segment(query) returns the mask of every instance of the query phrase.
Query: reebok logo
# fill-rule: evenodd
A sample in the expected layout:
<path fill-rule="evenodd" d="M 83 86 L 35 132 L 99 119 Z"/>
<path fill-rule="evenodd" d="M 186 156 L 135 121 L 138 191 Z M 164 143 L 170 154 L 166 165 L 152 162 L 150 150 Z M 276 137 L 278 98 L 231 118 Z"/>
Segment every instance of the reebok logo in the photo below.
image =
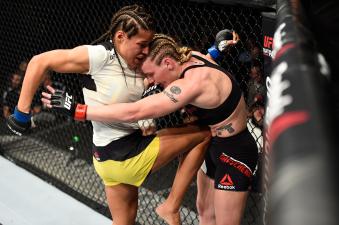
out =
<path fill-rule="evenodd" d="M 218 185 L 218 189 L 219 188 L 227 190 L 234 190 L 235 188 L 234 184 L 230 175 L 229 174 L 225 174 L 225 175 L 222 179 Z"/>
<path fill-rule="evenodd" d="M 71 105 L 72 101 L 71 103 L 72 97 L 72 95 L 68 95 L 67 91 L 66 93 L 66 97 L 65 100 L 64 107 L 69 110 L 71 109 Z"/>
<path fill-rule="evenodd" d="M 225 185 L 234 185 L 234 184 L 229 174 L 225 174 L 225 176 L 223 178 L 220 182 L 220 184 Z"/>

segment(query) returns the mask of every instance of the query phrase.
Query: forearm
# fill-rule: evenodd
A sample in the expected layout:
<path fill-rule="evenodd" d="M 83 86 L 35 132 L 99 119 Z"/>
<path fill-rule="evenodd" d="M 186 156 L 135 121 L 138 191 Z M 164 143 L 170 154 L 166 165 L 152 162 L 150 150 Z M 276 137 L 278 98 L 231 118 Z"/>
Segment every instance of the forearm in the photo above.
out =
<path fill-rule="evenodd" d="M 87 120 L 95 121 L 110 122 L 114 121 L 115 122 L 134 122 L 140 119 L 138 115 L 138 111 L 134 109 L 137 108 L 130 105 L 132 104 L 126 103 L 121 103 L 117 104 L 100 106 L 87 106 L 86 119 Z"/>
<path fill-rule="evenodd" d="M 49 70 L 61 73 L 86 73 L 89 69 L 89 59 L 88 55 L 87 48 L 83 46 L 80 46 L 73 49 L 67 50 L 54 50 L 40 54 L 41 55 L 34 56 L 28 65 L 27 70 L 23 84 L 18 105 L 18 110 L 25 113 L 29 112 L 30 106 L 34 95 L 40 84 L 44 78 L 45 73 Z"/>
<path fill-rule="evenodd" d="M 59 112 L 74 118 L 76 120 L 82 121 L 86 120 L 108 122 L 134 122 L 143 119 L 157 118 L 168 114 L 178 109 L 183 107 L 183 105 L 172 105 L 173 103 L 167 96 L 160 94 L 149 96 L 136 102 L 124 103 L 119 103 L 108 105 L 104 105 L 98 106 L 78 104 L 76 103 L 72 94 L 70 94 L 64 90 L 58 90 L 51 87 L 47 86 L 49 93 L 45 92 L 42 93 L 42 102 L 49 108 L 53 108 Z"/>
<path fill-rule="evenodd" d="M 18 110 L 25 113 L 29 113 L 33 97 L 44 77 L 44 75 L 47 70 L 46 66 L 44 66 L 41 62 L 38 55 L 32 58 L 32 59 L 28 65 L 24 80 L 23 82 L 19 100 L 18 103 Z"/>

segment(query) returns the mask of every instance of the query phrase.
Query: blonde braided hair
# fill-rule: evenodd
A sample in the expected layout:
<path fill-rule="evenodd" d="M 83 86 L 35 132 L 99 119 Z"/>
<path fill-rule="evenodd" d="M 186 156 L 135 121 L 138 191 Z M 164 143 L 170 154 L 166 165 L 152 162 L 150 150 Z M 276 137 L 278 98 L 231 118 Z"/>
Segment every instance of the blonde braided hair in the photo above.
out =
<path fill-rule="evenodd" d="M 172 58 L 181 64 L 185 63 L 186 62 L 190 59 L 192 54 L 191 55 L 192 50 L 191 48 L 183 46 L 181 46 L 171 37 L 164 34 L 155 34 L 153 39 L 151 43 L 150 42 L 149 56 L 153 62 L 155 60 L 156 65 L 160 65 L 160 64 L 164 57 L 170 57 Z"/>

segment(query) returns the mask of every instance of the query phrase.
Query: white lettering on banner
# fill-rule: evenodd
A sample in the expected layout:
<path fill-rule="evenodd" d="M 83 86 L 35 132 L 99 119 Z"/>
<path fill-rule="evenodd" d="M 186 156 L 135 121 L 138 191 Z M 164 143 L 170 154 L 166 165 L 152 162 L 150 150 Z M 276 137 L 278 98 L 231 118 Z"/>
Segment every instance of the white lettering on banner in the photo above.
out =
<path fill-rule="evenodd" d="M 281 23 L 275 32 L 274 35 L 274 41 L 273 50 L 271 54 L 273 59 L 274 58 L 276 54 L 282 46 L 283 44 L 282 39 L 286 36 L 286 32 L 284 31 L 283 30 L 284 27 L 285 29 L 286 23 Z"/>
<path fill-rule="evenodd" d="M 293 99 L 291 95 L 283 95 L 283 91 L 285 91 L 289 86 L 290 88 L 290 82 L 286 80 L 284 81 L 282 80 L 282 76 L 286 71 L 289 65 L 285 62 L 281 62 L 272 72 L 271 79 L 269 76 L 266 80 L 267 94 L 268 102 L 266 112 L 265 123 L 266 125 L 270 125 L 273 120 L 278 116 L 284 112 L 284 108 L 291 103 Z"/>
<path fill-rule="evenodd" d="M 71 102 L 72 96 L 70 95 L 68 95 L 67 91 L 66 94 L 66 99 L 65 100 L 64 107 L 69 110 L 71 109 Z"/>

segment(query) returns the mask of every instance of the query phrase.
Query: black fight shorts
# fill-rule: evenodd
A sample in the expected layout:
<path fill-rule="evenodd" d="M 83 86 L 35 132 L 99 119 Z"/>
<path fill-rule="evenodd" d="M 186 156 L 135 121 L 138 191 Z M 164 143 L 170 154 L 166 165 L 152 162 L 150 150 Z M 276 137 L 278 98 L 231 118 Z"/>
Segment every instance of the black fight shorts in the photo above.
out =
<path fill-rule="evenodd" d="M 214 180 L 214 187 L 219 190 L 238 191 L 248 191 L 251 185 L 254 171 L 256 167 L 258 159 L 258 152 L 257 145 L 254 139 L 247 129 L 234 136 L 226 138 L 217 137 L 213 137 L 209 147 L 205 155 L 205 161 L 203 166 L 207 167 L 202 169 L 207 176 Z"/>

